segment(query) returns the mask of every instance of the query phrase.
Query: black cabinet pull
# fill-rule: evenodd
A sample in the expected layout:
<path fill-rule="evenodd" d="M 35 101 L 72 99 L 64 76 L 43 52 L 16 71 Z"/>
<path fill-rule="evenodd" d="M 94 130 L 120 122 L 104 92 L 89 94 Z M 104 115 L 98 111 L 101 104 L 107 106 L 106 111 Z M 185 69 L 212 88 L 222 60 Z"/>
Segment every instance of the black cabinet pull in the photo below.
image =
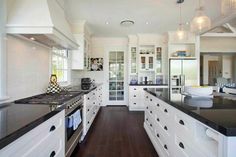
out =
<path fill-rule="evenodd" d="M 158 117 L 157 119 L 158 123 L 160 120 Z"/>
<path fill-rule="evenodd" d="M 145 97 L 148 98 L 148 96 Z"/>
<path fill-rule="evenodd" d="M 183 120 L 181 120 L 178 122 L 182 125 L 186 125 L 185 124 Z"/>
<path fill-rule="evenodd" d="M 95 102 L 92 103 L 95 104 Z"/>
<path fill-rule="evenodd" d="M 50 131 L 51 132 L 55 130 L 57 128 L 54 126 L 55 125 L 51 126 Z"/>
<path fill-rule="evenodd" d="M 135 87 L 134 90 L 137 90 Z"/>
<path fill-rule="evenodd" d="M 88 120 L 88 125 L 90 123 Z"/>
<path fill-rule="evenodd" d="M 152 111 L 149 112 L 152 114 Z"/>
<path fill-rule="evenodd" d="M 145 108 L 148 109 L 148 107 Z"/>
<path fill-rule="evenodd" d="M 164 147 L 167 151 L 168 148 L 167 145 L 164 145 Z"/>
<path fill-rule="evenodd" d="M 136 103 L 132 103 L 135 105 L 136 105 Z"/>
<path fill-rule="evenodd" d="M 152 99 L 149 100 L 152 101 Z"/>
<path fill-rule="evenodd" d="M 152 124 L 149 125 L 152 127 Z"/>
<path fill-rule="evenodd" d="M 95 93 L 92 94 L 95 95 Z"/>
<path fill-rule="evenodd" d="M 55 150 L 54 152 L 53 150 L 50 155 L 50 157 L 54 157 L 56 154 Z"/>
<path fill-rule="evenodd" d="M 185 148 L 183 143 L 181 142 L 180 141 L 179 145 L 183 150 Z"/>
<path fill-rule="evenodd" d="M 167 130 L 168 130 L 167 126 L 164 126 L 164 129 Z"/>
<path fill-rule="evenodd" d="M 90 111 L 90 109 L 86 110 L 89 111 Z"/>
<path fill-rule="evenodd" d="M 95 114 L 95 112 L 92 113 Z"/>
<path fill-rule="evenodd" d="M 163 111 L 166 113 L 168 113 L 168 110 L 166 109 Z"/>
<path fill-rule="evenodd" d="M 161 105 L 157 104 L 157 108 L 158 107 Z"/>
<path fill-rule="evenodd" d="M 88 99 L 89 101 L 89 98 Z"/>
<path fill-rule="evenodd" d="M 160 136 L 158 133 L 157 135 L 158 139 Z"/>
<path fill-rule="evenodd" d="M 148 118 L 146 118 L 146 121 L 148 121 Z"/>
<path fill-rule="evenodd" d="M 136 97 L 136 95 L 133 96 Z"/>

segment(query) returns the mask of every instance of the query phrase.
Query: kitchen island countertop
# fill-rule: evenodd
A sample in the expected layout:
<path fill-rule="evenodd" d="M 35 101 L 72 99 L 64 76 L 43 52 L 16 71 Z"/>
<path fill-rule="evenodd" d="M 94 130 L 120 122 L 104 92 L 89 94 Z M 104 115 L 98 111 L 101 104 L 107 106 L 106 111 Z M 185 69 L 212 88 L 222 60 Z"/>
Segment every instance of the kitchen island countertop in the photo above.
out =
<path fill-rule="evenodd" d="M 234 100 L 227 99 L 226 97 L 222 96 L 215 95 L 213 98 L 194 98 L 180 94 L 181 93 L 171 93 L 169 89 L 151 88 L 146 88 L 144 90 L 179 110 L 192 117 L 206 125 L 221 133 L 226 136 L 236 136 L 236 101 Z"/>

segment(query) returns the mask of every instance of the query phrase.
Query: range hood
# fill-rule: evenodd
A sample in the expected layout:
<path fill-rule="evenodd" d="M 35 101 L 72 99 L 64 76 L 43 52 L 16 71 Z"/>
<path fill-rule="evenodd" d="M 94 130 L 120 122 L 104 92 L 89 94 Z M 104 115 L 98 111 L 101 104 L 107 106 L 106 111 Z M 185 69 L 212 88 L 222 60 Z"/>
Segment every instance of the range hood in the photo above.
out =
<path fill-rule="evenodd" d="M 71 49 L 77 49 L 78 45 L 71 32 L 69 24 L 65 16 L 65 13 L 63 7 L 57 0 L 15 0 L 12 4 L 10 9 L 8 12 L 6 30 L 8 34 L 21 35 L 25 37 L 40 43 L 49 47 L 53 47 Z"/>

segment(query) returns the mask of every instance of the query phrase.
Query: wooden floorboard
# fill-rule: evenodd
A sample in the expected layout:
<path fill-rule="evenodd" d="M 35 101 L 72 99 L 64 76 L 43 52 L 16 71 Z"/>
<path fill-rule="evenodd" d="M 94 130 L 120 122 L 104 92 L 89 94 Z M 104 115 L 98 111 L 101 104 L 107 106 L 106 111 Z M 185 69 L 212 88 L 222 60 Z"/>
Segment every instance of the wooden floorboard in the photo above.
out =
<path fill-rule="evenodd" d="M 144 112 L 129 112 L 127 107 L 102 107 L 100 112 L 97 118 L 89 132 L 85 140 L 75 151 L 71 157 L 158 157 L 158 156 L 147 135 L 143 127 L 144 116 Z"/>

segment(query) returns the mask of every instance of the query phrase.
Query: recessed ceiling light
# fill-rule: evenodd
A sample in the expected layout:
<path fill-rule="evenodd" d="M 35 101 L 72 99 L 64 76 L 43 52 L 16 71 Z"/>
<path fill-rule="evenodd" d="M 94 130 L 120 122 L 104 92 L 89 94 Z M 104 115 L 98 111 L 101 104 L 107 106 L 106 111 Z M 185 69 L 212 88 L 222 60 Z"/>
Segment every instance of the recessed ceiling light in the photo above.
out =
<path fill-rule="evenodd" d="M 146 25 L 150 24 L 148 23 L 150 22 L 146 22 Z"/>
<path fill-rule="evenodd" d="M 36 39 L 33 37 L 29 38 L 34 41 Z"/>
<path fill-rule="evenodd" d="M 134 25 L 134 21 L 130 20 L 124 20 L 120 22 L 120 25 L 124 27 L 129 27 L 133 25 Z"/>
<path fill-rule="evenodd" d="M 104 23 L 107 25 L 110 23 L 108 21 Z"/>

